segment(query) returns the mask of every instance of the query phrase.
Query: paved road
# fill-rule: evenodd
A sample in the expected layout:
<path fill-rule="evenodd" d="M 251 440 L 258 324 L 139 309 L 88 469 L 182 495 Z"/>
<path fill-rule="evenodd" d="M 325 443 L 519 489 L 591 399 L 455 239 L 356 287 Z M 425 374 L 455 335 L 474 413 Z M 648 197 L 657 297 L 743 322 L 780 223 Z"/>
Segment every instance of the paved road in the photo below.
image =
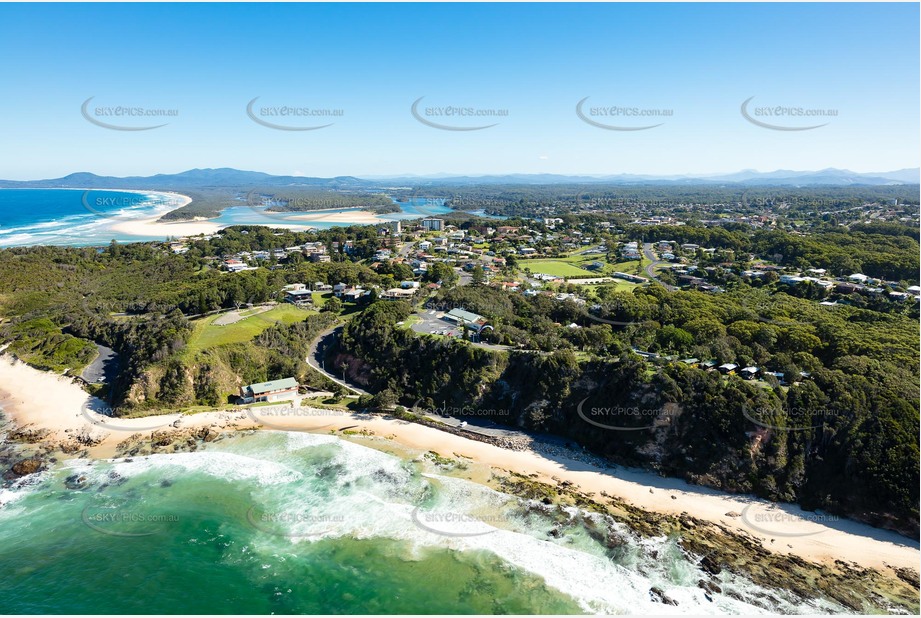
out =
<path fill-rule="evenodd" d="M 398 256 L 403 258 L 407 258 L 413 250 L 413 242 L 403 242 L 400 246 L 398 252 Z"/>
<path fill-rule="evenodd" d="M 652 262 L 644 268 L 648 277 L 656 281 L 665 287 L 669 291 L 674 291 L 678 289 L 674 286 L 667 284 L 660 280 L 654 270 L 655 266 L 666 262 L 656 257 L 652 250 L 652 243 L 645 243 L 643 247 L 644 256 Z"/>
<path fill-rule="evenodd" d="M 80 376 L 88 382 L 94 384 L 109 383 L 116 377 L 119 365 L 118 355 L 110 348 L 95 343 L 97 350 L 97 356 L 83 371 Z"/>
<path fill-rule="evenodd" d="M 334 326 L 320 333 L 312 343 L 307 355 L 306 360 L 309 366 L 322 373 L 330 379 L 340 385 L 352 392 L 360 395 L 365 394 L 369 395 L 372 394 L 361 388 L 344 381 L 323 367 L 323 359 L 328 348 L 336 342 L 341 335 L 342 331 L 342 326 Z"/>

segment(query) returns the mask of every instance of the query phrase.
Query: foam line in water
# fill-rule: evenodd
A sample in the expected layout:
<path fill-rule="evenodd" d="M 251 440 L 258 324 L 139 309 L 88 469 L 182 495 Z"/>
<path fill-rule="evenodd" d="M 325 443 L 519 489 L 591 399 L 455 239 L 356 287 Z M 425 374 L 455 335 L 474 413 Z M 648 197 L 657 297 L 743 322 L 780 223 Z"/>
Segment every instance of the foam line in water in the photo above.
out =
<path fill-rule="evenodd" d="M 289 467 L 272 461 L 216 451 L 208 452 L 163 454 L 131 458 L 131 461 L 120 459 L 107 460 L 108 465 L 90 465 L 83 461 L 68 462 L 68 467 L 95 480 L 101 480 L 114 465 L 119 475 L 132 478 L 154 470 L 204 474 L 225 480 L 238 481 L 254 481 L 261 485 L 270 485 L 296 482 L 304 477 L 301 473 Z"/>

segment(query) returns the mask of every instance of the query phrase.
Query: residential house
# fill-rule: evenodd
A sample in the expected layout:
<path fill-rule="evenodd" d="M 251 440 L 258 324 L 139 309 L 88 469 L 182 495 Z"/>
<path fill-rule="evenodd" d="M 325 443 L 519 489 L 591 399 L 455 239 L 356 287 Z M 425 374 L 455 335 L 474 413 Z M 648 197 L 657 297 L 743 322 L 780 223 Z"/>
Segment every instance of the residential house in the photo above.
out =
<path fill-rule="evenodd" d="M 286 291 L 285 296 L 285 301 L 293 304 L 297 306 L 304 306 L 312 304 L 312 292 L 304 288 L 300 289 Z"/>
<path fill-rule="evenodd" d="M 740 371 L 741 378 L 748 380 L 753 379 L 757 376 L 760 371 L 758 367 L 753 366 L 749 366 L 744 368 Z"/>
<path fill-rule="evenodd" d="M 382 300 L 408 300 L 412 298 L 415 292 L 416 291 L 413 289 L 395 288 L 391 288 L 384 291 L 379 295 Z"/>
<path fill-rule="evenodd" d="M 342 292 L 341 298 L 347 301 L 353 302 L 357 302 L 360 298 L 368 293 L 368 291 L 362 288 L 358 287 L 349 288 Z"/>

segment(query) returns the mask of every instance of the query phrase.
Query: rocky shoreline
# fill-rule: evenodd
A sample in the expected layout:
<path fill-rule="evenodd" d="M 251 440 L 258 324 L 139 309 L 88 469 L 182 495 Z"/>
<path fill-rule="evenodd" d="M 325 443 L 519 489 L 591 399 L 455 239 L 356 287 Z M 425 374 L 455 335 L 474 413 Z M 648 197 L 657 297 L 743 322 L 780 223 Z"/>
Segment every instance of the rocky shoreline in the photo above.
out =
<path fill-rule="evenodd" d="M 489 484 L 499 490 L 521 498 L 530 508 L 551 509 L 572 506 L 603 515 L 623 524 L 640 537 L 676 537 L 687 557 L 711 576 L 697 583 L 709 595 L 724 593 L 716 577 L 724 570 L 743 577 L 768 589 L 782 589 L 803 599 L 820 597 L 830 599 L 857 613 L 917 614 L 921 608 L 918 570 L 889 568 L 889 572 L 866 568 L 839 560 L 832 565 L 809 562 L 795 555 L 769 551 L 755 536 L 747 536 L 720 524 L 696 518 L 684 513 L 676 516 L 646 511 L 608 495 L 590 496 L 571 483 L 554 478 L 554 485 L 512 472 L 494 468 Z M 0 436 L 0 466 L 4 483 L 8 484 L 49 467 L 62 458 L 92 458 L 94 450 L 108 435 L 97 428 L 52 435 L 47 430 L 9 427 Z M 196 451 L 204 445 L 238 435 L 248 435 L 257 431 L 244 414 L 232 414 L 217 423 L 185 427 L 179 422 L 151 433 L 135 432 L 118 442 L 110 456 L 125 458 L 157 454 Z M 538 440 L 518 441 L 481 435 L 429 421 L 421 423 L 455 435 L 516 451 L 528 449 L 545 450 L 577 460 L 594 459 L 561 445 L 545 444 Z M 660 590 L 650 590 L 651 597 L 666 605 L 675 602 Z M 764 609 L 771 611 L 770 599 L 763 599 Z M 738 517 L 739 513 L 727 513 L 726 517 Z M 338 435 L 349 436 L 343 429 Z M 72 481 L 79 486 L 80 478 Z"/>
<path fill-rule="evenodd" d="M 797 556 L 772 552 L 764 548 L 757 538 L 743 535 L 719 525 L 683 514 L 675 516 L 644 511 L 610 496 L 598 500 L 585 494 L 569 482 L 557 480 L 554 486 L 514 473 L 495 474 L 492 483 L 496 489 L 529 501 L 536 508 L 572 506 L 609 516 L 615 521 L 623 523 L 641 537 L 676 537 L 688 560 L 696 563 L 710 576 L 697 582 L 709 594 L 723 593 L 715 577 L 725 570 L 769 589 L 783 589 L 805 600 L 820 597 L 830 599 L 858 614 L 879 613 L 917 615 L 921 606 L 918 570 L 892 568 L 893 576 L 839 560 L 832 565 L 812 563 Z M 651 590 L 650 594 L 665 604 L 670 601 L 663 593 Z M 761 606 L 767 611 L 777 611 L 765 598 Z"/>

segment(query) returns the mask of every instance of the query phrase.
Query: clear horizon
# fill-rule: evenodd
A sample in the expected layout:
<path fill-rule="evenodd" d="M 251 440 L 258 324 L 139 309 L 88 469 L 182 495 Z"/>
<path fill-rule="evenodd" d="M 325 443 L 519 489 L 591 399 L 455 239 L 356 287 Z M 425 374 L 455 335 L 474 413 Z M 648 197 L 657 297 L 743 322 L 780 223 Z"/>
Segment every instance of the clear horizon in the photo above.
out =
<path fill-rule="evenodd" d="M 104 176 L 143 176 L 206 167 L 262 171 L 274 175 L 379 177 L 514 174 L 700 176 L 756 171 L 846 169 L 862 174 L 919 167 L 918 4 L 396 5 L 59 5 L 52 13 L 39 6 L 0 4 L 0 52 L 16 61 L 6 66 L 1 138 L 5 144 L 0 179 L 39 180 L 85 171 Z"/>

